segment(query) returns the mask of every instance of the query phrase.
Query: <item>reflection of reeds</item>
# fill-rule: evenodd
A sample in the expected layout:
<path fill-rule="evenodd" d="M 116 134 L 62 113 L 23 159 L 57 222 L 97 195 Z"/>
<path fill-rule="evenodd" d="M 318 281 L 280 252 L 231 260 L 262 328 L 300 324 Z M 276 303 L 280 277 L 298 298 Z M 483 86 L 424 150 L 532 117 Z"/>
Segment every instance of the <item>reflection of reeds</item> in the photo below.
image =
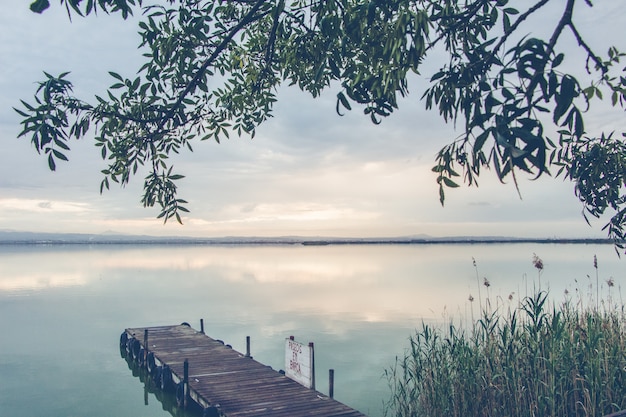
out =
<path fill-rule="evenodd" d="M 626 408 L 626 311 L 623 305 L 613 305 L 611 292 L 615 282 L 611 277 L 607 282 L 609 294 L 607 302 L 597 303 L 600 291 L 596 291 L 596 303 L 591 303 L 585 308 L 582 301 L 573 302 L 568 298 L 558 307 L 548 301 L 548 293 L 539 289 L 521 301 L 519 307 L 503 313 L 502 304 L 491 311 L 489 300 L 485 300 L 480 318 L 467 330 L 451 324 L 443 329 L 424 324 L 410 340 L 410 349 L 385 373 L 391 389 L 391 396 L 384 415 L 397 417 L 438 416 L 601 416 Z"/>

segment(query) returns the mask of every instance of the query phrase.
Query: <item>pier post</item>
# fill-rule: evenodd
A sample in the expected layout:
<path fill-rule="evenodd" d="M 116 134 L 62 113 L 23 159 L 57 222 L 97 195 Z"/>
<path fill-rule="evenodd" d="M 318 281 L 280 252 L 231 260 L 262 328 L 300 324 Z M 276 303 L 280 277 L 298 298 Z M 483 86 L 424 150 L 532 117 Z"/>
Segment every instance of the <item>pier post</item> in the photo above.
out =
<path fill-rule="evenodd" d="M 185 359 L 184 364 L 183 386 L 183 409 L 187 408 L 189 393 L 189 363 L 188 359 Z"/>
<path fill-rule="evenodd" d="M 201 317 L 200 322 L 200 332 L 204 334 L 205 333 L 204 328 L 204 321 Z"/>
<path fill-rule="evenodd" d="M 332 400 L 334 397 L 334 369 L 329 369 L 329 396 Z"/>
<path fill-rule="evenodd" d="M 144 332 L 144 339 L 143 343 L 144 347 L 144 357 L 142 362 L 143 362 L 144 367 L 147 367 L 147 363 L 148 349 L 148 329 L 145 329 Z"/>
<path fill-rule="evenodd" d="M 246 357 L 251 357 L 251 346 L 250 341 L 251 343 L 250 336 L 246 336 Z"/>
<path fill-rule="evenodd" d="M 315 390 L 315 367 L 314 348 L 314 344 L 313 342 L 309 342 L 309 344 L 311 355 L 311 389 Z"/>

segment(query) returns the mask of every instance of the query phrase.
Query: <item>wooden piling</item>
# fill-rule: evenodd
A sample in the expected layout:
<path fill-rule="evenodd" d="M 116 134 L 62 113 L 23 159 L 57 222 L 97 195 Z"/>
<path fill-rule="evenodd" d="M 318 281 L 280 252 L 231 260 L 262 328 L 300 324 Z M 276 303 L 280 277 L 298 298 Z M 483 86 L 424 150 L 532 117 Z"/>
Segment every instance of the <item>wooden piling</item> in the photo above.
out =
<path fill-rule="evenodd" d="M 188 405 L 189 389 L 189 360 L 186 358 L 184 362 L 183 386 L 183 408 L 186 409 Z"/>
<path fill-rule="evenodd" d="M 311 363 L 312 367 L 311 378 L 311 389 L 315 390 L 316 385 L 315 384 L 315 365 L 314 348 L 314 344 L 313 342 L 309 342 L 309 346 L 311 349 L 311 356 L 312 354 Z"/>
<path fill-rule="evenodd" d="M 144 367 L 147 367 L 147 358 L 149 346 L 148 341 L 148 334 L 149 330 L 145 328 L 144 333 L 144 340 L 143 344 L 144 348 L 144 354 L 143 361 Z"/>

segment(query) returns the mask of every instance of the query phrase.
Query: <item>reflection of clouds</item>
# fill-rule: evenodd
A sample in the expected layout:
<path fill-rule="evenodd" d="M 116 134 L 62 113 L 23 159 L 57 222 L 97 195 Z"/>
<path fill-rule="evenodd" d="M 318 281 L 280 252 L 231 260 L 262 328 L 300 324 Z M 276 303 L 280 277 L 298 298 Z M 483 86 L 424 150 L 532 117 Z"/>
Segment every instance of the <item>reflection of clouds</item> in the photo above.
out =
<path fill-rule="evenodd" d="M 67 273 L 60 273 L 50 274 L 42 272 L 38 274 L 18 275 L 0 275 L 0 292 L 16 293 L 26 291 L 31 291 L 63 287 L 83 286 L 87 283 L 84 275 L 80 273 L 69 274 Z"/>
<path fill-rule="evenodd" d="M 118 270 L 142 270 L 153 271 L 164 270 L 185 271 L 200 270 L 208 268 L 212 263 L 210 259 L 201 256 L 197 256 L 197 251 L 192 250 L 180 252 L 171 247 L 172 250 L 168 249 L 152 250 L 141 250 L 117 251 L 105 257 L 90 260 L 95 268 Z"/>
<path fill-rule="evenodd" d="M 13 253 L 0 253 L 0 291 L 4 292 L 80 285 L 91 292 L 90 286 L 97 286 L 96 291 L 115 292 L 121 291 L 161 303 L 195 305 L 202 314 L 230 317 L 245 323 L 258 321 L 267 316 L 284 317 L 281 322 L 268 322 L 266 332 L 278 332 L 296 316 L 317 317 L 337 335 L 354 323 L 418 323 L 423 318 L 441 318 L 446 311 L 457 317 L 478 306 L 478 284 L 484 301 L 488 293 L 491 301 L 504 300 L 512 291 L 524 297 L 536 274 L 530 260 L 532 253 L 538 253 L 546 263 L 546 271 L 542 278 L 556 299 L 561 299 L 562 289 L 576 278 L 582 279 L 592 268 L 590 258 L 595 252 L 600 256 L 603 272 L 619 281 L 623 270 L 609 245 L 600 246 L 571 245 L 564 250 L 562 245 L 460 245 L 422 245 L 238 246 L 82 246 L 21 249 Z M 480 284 L 485 276 L 493 285 L 488 289 L 477 283 L 477 273 Z M 477 299 L 472 306 L 467 299 L 471 293 Z M 478 272 L 472 265 L 472 258 L 476 259 Z"/>
<path fill-rule="evenodd" d="M 274 284 L 295 285 L 329 283 L 335 283 L 352 279 L 358 277 L 365 280 L 379 270 L 375 264 L 364 262 L 359 265 L 310 260 L 292 259 L 286 258 L 259 260 L 243 264 L 235 260 L 223 265 L 229 268 L 234 273 L 229 275 L 229 279 L 236 281 L 249 279 L 242 277 L 254 277 L 254 281 L 260 284 Z"/>
<path fill-rule="evenodd" d="M 207 274 L 219 271 L 219 278 L 226 281 L 252 281 L 268 284 L 298 284 L 326 282 L 340 280 L 357 276 L 366 281 L 380 272 L 381 265 L 373 259 L 362 258 L 358 256 L 342 256 L 341 252 L 333 251 L 319 254 L 315 249 L 297 246 L 253 247 L 226 247 L 206 246 L 200 247 L 186 246 L 174 248 L 148 248 L 141 250 L 117 251 L 108 256 L 77 260 L 95 268 L 191 271 L 207 270 Z"/>
<path fill-rule="evenodd" d="M 130 292 L 135 287 L 141 287 L 142 295 L 151 298 L 175 297 L 183 287 L 191 291 L 190 297 L 209 297 L 212 307 L 219 311 L 227 311 L 233 308 L 253 314 L 301 314 L 373 322 L 389 321 L 396 317 L 414 317 L 425 303 L 415 303 L 415 294 L 421 293 L 419 280 L 408 279 L 415 274 L 411 269 L 410 252 L 403 248 L 329 246 L 325 247 L 282 246 L 268 247 L 153 247 L 111 250 L 107 247 L 95 246 L 88 250 L 32 251 L 3 259 L 5 264 L 14 263 L 2 287 L 4 291 L 28 287 L 41 289 L 55 285 L 90 285 L 89 281 L 112 287 L 122 282 Z M 396 256 L 405 257 L 405 263 L 397 262 Z M 41 270 L 51 271 L 49 275 L 41 274 Z M 41 277 L 53 277 L 46 281 Z"/>
<path fill-rule="evenodd" d="M 358 279 L 351 279 L 328 285 L 305 289 L 293 286 L 282 291 L 278 290 L 281 305 L 274 307 L 286 312 L 298 312 L 302 314 L 321 315 L 325 317 L 339 319 L 342 325 L 345 325 L 344 320 L 351 322 L 370 322 L 413 321 L 418 318 L 432 315 L 431 309 L 441 310 L 445 304 L 444 298 L 449 297 L 453 298 L 453 294 L 449 292 L 443 298 L 441 293 L 420 291 L 419 285 L 407 286 L 401 292 L 396 288 L 387 286 L 384 282 L 362 284 Z"/>

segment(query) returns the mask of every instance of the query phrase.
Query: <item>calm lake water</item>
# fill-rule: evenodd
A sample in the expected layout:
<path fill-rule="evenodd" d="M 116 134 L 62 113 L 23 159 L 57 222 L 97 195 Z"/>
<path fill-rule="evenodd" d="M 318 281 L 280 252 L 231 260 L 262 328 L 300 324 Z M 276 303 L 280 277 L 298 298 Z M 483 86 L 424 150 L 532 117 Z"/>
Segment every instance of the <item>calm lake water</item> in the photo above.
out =
<path fill-rule="evenodd" d="M 572 297 L 580 293 L 585 300 L 596 296 L 596 281 L 600 283 L 599 296 L 618 300 L 620 287 L 626 282 L 626 263 L 607 245 L 503 244 L 459 244 L 451 245 L 209 246 L 130 245 L 0 246 L 0 408 L 2 416 L 147 416 L 172 416 L 159 401 L 130 370 L 118 351 L 119 334 L 127 327 L 178 324 L 185 321 L 198 329 L 203 318 L 207 335 L 224 341 L 240 352 L 245 352 L 245 338 L 250 335 L 253 358 L 278 370 L 284 368 L 284 339 L 292 334 L 298 341 L 315 343 L 317 390 L 328 392 L 328 369 L 335 368 L 335 398 L 373 417 L 382 416 L 382 405 L 389 395 L 383 373 L 408 346 L 408 339 L 422 323 L 464 322 L 477 311 L 478 298 L 503 306 L 511 305 L 539 285 L 550 290 L 553 300 L 562 301 L 566 289 Z M 535 253 L 545 262 L 540 278 L 531 261 Z M 606 280 L 612 278 L 616 285 L 609 290 Z M 598 269 L 593 268 L 593 255 L 597 255 Z M 489 288 L 482 285 L 484 277 L 491 281 Z"/>

